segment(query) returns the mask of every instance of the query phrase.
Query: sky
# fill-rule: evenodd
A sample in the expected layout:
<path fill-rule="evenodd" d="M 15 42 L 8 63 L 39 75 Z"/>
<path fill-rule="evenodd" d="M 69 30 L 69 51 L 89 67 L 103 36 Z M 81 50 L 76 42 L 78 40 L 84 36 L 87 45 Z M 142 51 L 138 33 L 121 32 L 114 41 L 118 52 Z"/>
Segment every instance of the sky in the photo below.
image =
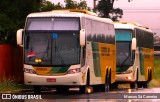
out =
<path fill-rule="evenodd" d="M 127 1 L 129 0 L 119 0 L 114 2 L 114 6 L 115 8 L 119 8 L 123 9 L 123 18 L 119 20 L 124 21 L 129 21 L 136 22 L 144 26 L 149 27 L 152 31 L 156 33 L 160 36 L 160 0 L 133 0 L 130 2 Z"/>
<path fill-rule="evenodd" d="M 123 18 L 119 20 L 122 21 L 126 21 L 135 22 L 147 27 L 148 27 L 154 32 L 158 35 L 160 36 L 160 0 L 131 0 L 131 2 L 128 2 L 128 0 L 115 0 L 114 4 L 114 8 L 121 8 L 123 11 Z M 86 0 L 89 7 L 93 8 L 93 0 Z M 64 0 L 48 0 L 54 3 L 58 3 L 59 2 L 63 4 L 64 4 Z M 81 0 L 74 0 L 78 2 Z"/>

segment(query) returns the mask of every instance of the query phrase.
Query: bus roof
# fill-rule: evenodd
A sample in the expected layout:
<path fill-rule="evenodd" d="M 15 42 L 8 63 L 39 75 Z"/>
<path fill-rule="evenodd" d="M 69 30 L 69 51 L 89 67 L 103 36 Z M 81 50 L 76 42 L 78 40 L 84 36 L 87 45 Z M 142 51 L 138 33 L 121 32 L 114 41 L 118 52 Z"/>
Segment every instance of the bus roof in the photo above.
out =
<path fill-rule="evenodd" d="M 102 18 L 98 17 L 99 16 L 95 13 L 85 10 L 82 10 L 73 9 L 69 10 L 55 10 L 46 12 L 42 12 L 32 13 L 27 16 L 28 17 L 81 17 L 79 18 L 83 17 L 99 21 L 107 23 L 113 24 L 113 21 L 110 19 L 106 18 Z"/>
<path fill-rule="evenodd" d="M 114 25 L 115 29 L 131 29 L 132 30 L 136 28 L 140 29 L 145 31 L 152 32 L 148 27 L 145 27 L 137 23 L 133 22 L 114 22 Z"/>

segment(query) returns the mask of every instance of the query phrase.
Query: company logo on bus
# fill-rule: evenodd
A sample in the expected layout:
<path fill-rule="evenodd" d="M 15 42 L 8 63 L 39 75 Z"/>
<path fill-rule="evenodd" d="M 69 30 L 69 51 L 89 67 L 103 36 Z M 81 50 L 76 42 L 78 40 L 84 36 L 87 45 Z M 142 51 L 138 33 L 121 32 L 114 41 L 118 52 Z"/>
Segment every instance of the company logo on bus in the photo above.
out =
<path fill-rule="evenodd" d="M 35 70 L 37 74 L 43 75 L 48 74 L 51 70 L 53 68 L 49 67 L 34 67 Z"/>
<path fill-rule="evenodd" d="M 47 71 L 47 68 L 44 68 L 40 67 L 35 69 L 38 71 Z"/>

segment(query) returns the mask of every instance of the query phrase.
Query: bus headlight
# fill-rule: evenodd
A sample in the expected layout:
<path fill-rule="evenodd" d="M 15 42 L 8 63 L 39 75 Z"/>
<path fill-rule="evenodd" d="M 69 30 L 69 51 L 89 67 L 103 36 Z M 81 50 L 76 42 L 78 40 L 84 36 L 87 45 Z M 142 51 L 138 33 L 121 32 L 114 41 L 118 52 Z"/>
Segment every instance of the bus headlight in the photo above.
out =
<path fill-rule="evenodd" d="M 79 68 L 75 68 L 77 69 L 72 69 L 68 70 L 67 74 L 72 74 L 81 72 L 81 69 Z"/>
<path fill-rule="evenodd" d="M 42 61 L 42 59 L 35 59 L 36 64 L 37 63 L 41 63 Z"/>
<path fill-rule="evenodd" d="M 32 74 L 36 74 L 36 72 L 32 69 L 30 69 L 24 68 L 24 72 Z"/>

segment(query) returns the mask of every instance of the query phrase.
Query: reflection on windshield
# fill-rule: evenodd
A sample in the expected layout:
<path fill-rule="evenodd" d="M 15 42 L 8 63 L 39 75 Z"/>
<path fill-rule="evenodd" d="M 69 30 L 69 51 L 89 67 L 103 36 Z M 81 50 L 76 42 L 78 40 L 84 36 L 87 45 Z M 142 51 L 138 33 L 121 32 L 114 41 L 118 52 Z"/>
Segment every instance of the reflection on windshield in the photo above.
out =
<path fill-rule="evenodd" d="M 30 64 L 37 64 L 35 61 L 35 59 L 39 58 L 43 60 L 42 61 L 41 65 L 60 65 L 58 66 L 64 65 L 68 65 L 75 64 L 79 63 L 80 49 L 79 41 L 79 37 L 78 32 L 66 33 L 67 32 L 51 33 L 35 33 L 31 31 L 27 32 L 27 34 L 29 38 L 29 41 L 28 38 L 25 39 L 25 63 Z M 28 49 L 26 46 L 26 45 L 28 45 Z M 27 43 L 29 44 L 26 44 Z"/>
<path fill-rule="evenodd" d="M 131 53 L 130 55 L 131 51 L 130 46 L 130 42 L 117 42 L 117 66 L 121 66 L 130 65 L 131 63 L 130 59 Z"/>

